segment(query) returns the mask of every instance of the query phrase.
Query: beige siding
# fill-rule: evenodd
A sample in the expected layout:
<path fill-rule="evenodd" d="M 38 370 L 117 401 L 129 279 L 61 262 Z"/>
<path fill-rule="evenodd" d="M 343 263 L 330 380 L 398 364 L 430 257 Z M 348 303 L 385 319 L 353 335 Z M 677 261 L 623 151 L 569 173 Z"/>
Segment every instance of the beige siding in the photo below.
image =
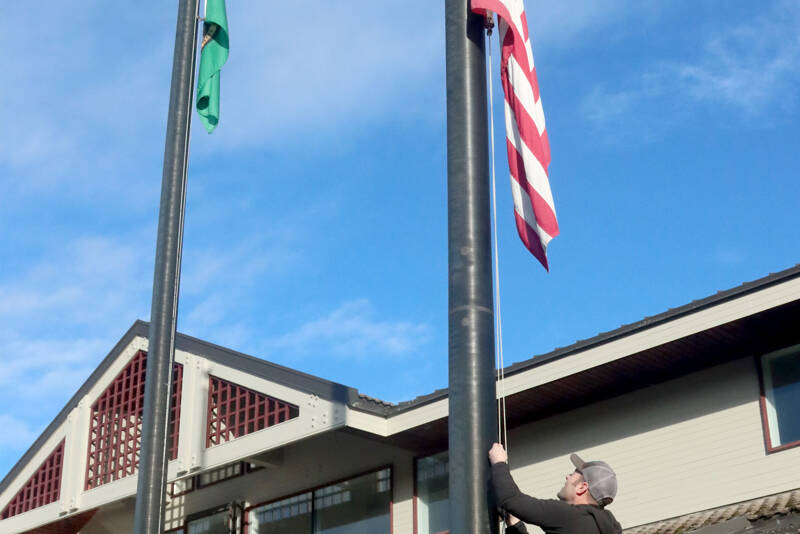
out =
<path fill-rule="evenodd" d="M 620 489 L 616 502 L 610 507 L 625 528 L 800 487 L 800 447 L 768 455 L 764 449 L 759 404 L 759 389 L 754 360 L 746 358 L 531 424 L 513 431 L 509 437 L 511 464 L 516 481 L 522 490 L 539 497 L 553 497 L 570 471 L 569 452 L 578 452 L 585 460 L 602 459 L 610 463 L 618 473 Z"/>

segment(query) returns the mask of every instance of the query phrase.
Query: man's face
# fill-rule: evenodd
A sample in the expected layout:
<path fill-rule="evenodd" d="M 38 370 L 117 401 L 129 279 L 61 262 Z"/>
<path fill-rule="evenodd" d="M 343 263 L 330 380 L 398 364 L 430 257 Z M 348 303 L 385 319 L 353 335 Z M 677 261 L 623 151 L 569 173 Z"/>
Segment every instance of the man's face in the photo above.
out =
<path fill-rule="evenodd" d="M 587 486 L 581 474 L 576 470 L 566 476 L 566 479 L 564 485 L 561 490 L 557 493 L 557 497 L 561 500 L 570 503 L 574 502 L 579 491 L 584 492 L 587 490 L 582 486 Z"/>

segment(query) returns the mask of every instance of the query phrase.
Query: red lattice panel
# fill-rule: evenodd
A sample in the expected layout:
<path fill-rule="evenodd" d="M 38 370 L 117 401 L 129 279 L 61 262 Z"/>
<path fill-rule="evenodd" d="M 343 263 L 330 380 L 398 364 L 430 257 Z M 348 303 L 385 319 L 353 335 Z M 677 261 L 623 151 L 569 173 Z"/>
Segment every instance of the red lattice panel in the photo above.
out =
<path fill-rule="evenodd" d="M 0 519 L 6 519 L 13 516 L 59 500 L 64 450 L 64 439 L 50 455 L 39 467 L 17 494 L 0 513 Z"/>
<path fill-rule="evenodd" d="M 211 447 L 294 418 L 299 415 L 298 407 L 221 379 L 214 376 L 209 376 L 209 388 L 206 447 Z"/>
<path fill-rule="evenodd" d="M 90 489 L 135 473 L 138 467 L 141 438 L 141 422 L 143 410 L 147 352 L 139 351 L 93 404 L 91 409 L 91 413 L 85 489 Z M 183 366 L 175 363 L 173 367 L 168 444 L 171 459 L 177 458 Z"/>

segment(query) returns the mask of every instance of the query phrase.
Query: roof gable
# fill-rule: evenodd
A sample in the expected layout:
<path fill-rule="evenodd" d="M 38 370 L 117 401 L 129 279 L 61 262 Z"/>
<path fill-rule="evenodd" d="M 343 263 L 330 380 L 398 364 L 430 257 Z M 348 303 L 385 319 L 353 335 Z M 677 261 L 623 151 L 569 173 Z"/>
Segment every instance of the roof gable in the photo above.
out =
<path fill-rule="evenodd" d="M 0 483 L 0 509 L 6 506 L 19 488 L 22 477 L 30 476 L 31 463 L 39 461 L 49 442 L 70 433 L 70 417 L 80 410 L 88 411 L 86 428 L 73 429 L 74 443 L 67 439 L 68 457 L 81 459 L 82 465 L 75 468 L 76 476 L 85 477 L 84 490 L 90 489 L 134 474 L 138 465 L 138 428 L 141 416 L 144 373 L 149 323 L 137 320 L 124 335 Z M 262 424 L 256 421 L 252 431 L 262 430 L 268 426 L 297 417 L 299 400 L 308 396 L 320 403 L 334 403 L 345 404 L 357 396 L 357 392 L 350 388 L 187 336 L 180 334 L 176 337 L 175 372 L 173 386 L 173 403 L 171 417 L 174 424 L 171 432 L 170 455 L 173 460 L 177 457 L 180 444 L 177 422 L 180 418 L 183 364 L 190 359 L 195 367 L 202 366 L 205 373 L 213 369 L 224 383 L 243 382 L 246 386 L 238 386 L 237 391 L 247 391 L 264 399 L 267 412 Z M 101 452 L 113 460 L 102 464 L 93 462 L 93 452 Z M 269 391 L 277 387 L 285 397 L 292 397 L 294 403 L 270 396 Z M 205 406 L 207 400 L 194 398 L 192 402 Z M 317 430 L 322 430 L 325 425 L 317 425 Z M 335 421 L 325 421 L 329 425 Z"/>

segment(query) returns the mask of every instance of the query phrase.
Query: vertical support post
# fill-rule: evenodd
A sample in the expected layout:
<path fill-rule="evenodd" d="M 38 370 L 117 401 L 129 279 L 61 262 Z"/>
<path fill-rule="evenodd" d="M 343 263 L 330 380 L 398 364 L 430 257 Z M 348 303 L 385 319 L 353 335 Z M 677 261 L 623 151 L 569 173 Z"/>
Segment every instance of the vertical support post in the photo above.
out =
<path fill-rule="evenodd" d="M 89 396 L 85 395 L 70 413 L 67 419 L 68 423 L 68 428 L 65 445 L 62 472 L 60 504 L 59 515 L 64 515 L 80 510 L 80 497 L 84 489 L 86 473 L 86 458 L 88 445 L 89 421 L 91 406 Z"/>
<path fill-rule="evenodd" d="M 483 534 L 497 531 L 497 515 L 489 490 L 490 475 L 487 452 L 496 434 L 494 362 L 494 324 L 492 284 L 487 107 L 484 25 L 484 18 L 471 12 L 468 0 L 445 0 L 446 33 L 448 210 L 449 310 L 449 460 L 450 532 L 462 534 Z"/>
<path fill-rule="evenodd" d="M 166 472 L 167 464 L 166 445 L 168 410 L 170 401 L 177 315 L 189 142 L 197 37 L 197 18 L 198 0 L 179 0 L 163 169 L 152 300 L 142 425 L 142 439 L 139 464 L 137 493 L 133 533 L 138 534 L 155 534 L 163 531 Z"/>
<path fill-rule="evenodd" d="M 179 431 L 178 476 L 183 476 L 198 470 L 202 464 L 202 456 L 205 446 L 207 401 L 209 377 L 204 360 L 196 356 L 191 356 L 187 354 L 185 358 L 183 381 L 183 391 L 181 399 L 181 419 Z"/>

